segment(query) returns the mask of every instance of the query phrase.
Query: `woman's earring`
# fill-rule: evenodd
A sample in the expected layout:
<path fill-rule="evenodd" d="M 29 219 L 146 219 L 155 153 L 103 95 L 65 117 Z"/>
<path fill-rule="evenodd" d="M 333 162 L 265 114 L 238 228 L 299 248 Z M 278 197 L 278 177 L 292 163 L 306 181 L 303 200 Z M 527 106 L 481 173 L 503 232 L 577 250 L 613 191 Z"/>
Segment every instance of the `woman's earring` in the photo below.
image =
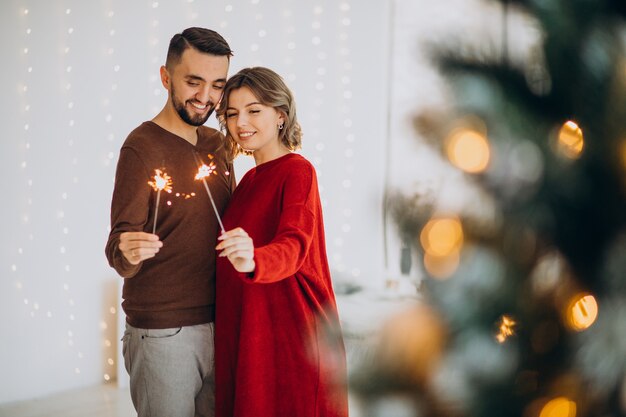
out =
<path fill-rule="evenodd" d="M 279 125 L 278 124 L 278 129 L 281 130 L 284 128 L 284 122 L 282 123 Z"/>

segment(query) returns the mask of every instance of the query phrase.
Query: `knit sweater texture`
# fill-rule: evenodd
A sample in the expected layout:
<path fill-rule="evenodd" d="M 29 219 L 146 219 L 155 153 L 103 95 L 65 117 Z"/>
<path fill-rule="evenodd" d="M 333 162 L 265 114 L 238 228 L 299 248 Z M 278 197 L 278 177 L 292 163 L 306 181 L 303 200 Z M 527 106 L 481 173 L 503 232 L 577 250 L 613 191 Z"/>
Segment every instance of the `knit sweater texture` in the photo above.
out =
<path fill-rule="evenodd" d="M 150 121 L 142 124 L 129 134 L 120 151 L 111 206 L 111 229 L 105 252 L 110 265 L 124 278 L 122 306 L 130 325 L 141 328 L 171 328 L 212 322 L 214 318 L 215 290 L 215 245 L 219 231 L 219 224 L 202 181 L 194 179 L 200 164 L 214 165 L 214 173 L 205 179 L 220 214 L 224 211 L 236 184 L 232 164 L 226 159 L 223 144 L 224 138 L 218 131 L 204 126 L 198 127 L 198 138 L 196 146 Z M 152 231 L 156 214 L 156 233 L 164 244 L 156 256 L 136 265 L 128 263 L 117 246 L 122 232 Z M 171 192 L 160 191 L 158 213 L 156 209 L 157 192 L 147 183 L 154 180 L 156 168 L 171 176 Z"/>

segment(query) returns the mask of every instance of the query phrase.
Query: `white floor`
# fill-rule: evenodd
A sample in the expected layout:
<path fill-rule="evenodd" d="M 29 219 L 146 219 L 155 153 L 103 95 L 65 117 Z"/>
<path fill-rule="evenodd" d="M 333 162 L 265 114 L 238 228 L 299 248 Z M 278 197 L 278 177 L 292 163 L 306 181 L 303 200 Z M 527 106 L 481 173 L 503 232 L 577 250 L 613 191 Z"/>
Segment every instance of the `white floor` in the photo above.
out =
<path fill-rule="evenodd" d="M 47 397 L 0 405 L 0 417 L 136 417 L 131 401 L 128 386 L 119 388 L 115 382 L 76 390 Z M 416 300 L 414 296 L 407 297 L 396 294 L 365 293 L 357 296 L 338 296 L 340 314 L 345 320 L 342 325 L 348 360 L 348 368 L 357 368 L 359 363 L 370 360 L 370 340 L 383 321 L 392 314 L 414 304 Z M 358 417 L 363 414 L 357 401 L 350 397 L 350 417 Z M 384 413 L 380 415 L 400 415 L 396 413 Z"/>
<path fill-rule="evenodd" d="M 130 397 L 128 388 L 118 388 L 116 384 L 105 384 L 59 394 L 53 396 L 9 404 L 0 405 L 0 417 L 120 417 L 132 417 L 136 416 Z"/>
<path fill-rule="evenodd" d="M 106 384 L 58 394 L 48 397 L 9 404 L 0 405 L 0 417 L 137 417 L 132 404 L 128 388 L 118 388 L 116 384 Z M 350 417 L 357 417 L 361 415 L 357 404 L 350 398 Z"/>

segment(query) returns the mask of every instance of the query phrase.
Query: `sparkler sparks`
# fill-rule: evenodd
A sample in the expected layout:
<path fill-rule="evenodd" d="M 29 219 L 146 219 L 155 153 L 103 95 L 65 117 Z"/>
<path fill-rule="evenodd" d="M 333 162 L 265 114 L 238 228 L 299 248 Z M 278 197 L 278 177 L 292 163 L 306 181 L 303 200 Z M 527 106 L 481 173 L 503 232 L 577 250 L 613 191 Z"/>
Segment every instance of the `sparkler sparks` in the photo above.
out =
<path fill-rule="evenodd" d="M 195 177 L 196 181 L 198 179 L 206 178 L 212 174 L 217 175 L 216 167 L 214 163 L 212 162 L 207 166 L 206 164 L 202 164 L 199 169 L 198 172 Z"/>
<path fill-rule="evenodd" d="M 172 191 L 172 180 L 170 176 L 166 173 L 159 169 L 155 169 L 154 181 L 148 181 L 148 184 L 156 191 L 164 190 L 169 193 L 173 192 Z"/>
<path fill-rule="evenodd" d="M 148 183 L 157 193 L 157 197 L 155 203 L 155 211 L 152 234 L 155 234 L 160 198 L 160 194 L 163 189 L 170 194 L 172 191 L 172 180 L 170 176 L 166 173 L 159 169 L 155 169 L 154 181 L 148 181 Z"/>
<path fill-rule="evenodd" d="M 212 174 L 217 175 L 216 167 L 214 163 L 210 161 L 209 165 L 202 163 L 199 168 L 197 173 L 195 177 L 196 180 L 201 179 L 206 190 L 210 200 L 217 219 L 222 233 L 226 233 L 218 211 L 211 192 L 207 183 L 206 178 Z M 197 164 L 201 162 L 195 153 L 193 154 Z M 209 154 L 208 157 L 213 160 L 213 156 Z"/>

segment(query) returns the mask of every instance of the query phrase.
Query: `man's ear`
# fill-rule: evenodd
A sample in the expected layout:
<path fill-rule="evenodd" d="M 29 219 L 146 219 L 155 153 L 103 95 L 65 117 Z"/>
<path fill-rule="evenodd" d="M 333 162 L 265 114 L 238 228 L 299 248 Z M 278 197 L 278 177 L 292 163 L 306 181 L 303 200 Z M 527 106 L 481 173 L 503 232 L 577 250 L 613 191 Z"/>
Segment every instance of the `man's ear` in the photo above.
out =
<path fill-rule="evenodd" d="M 170 87 L 171 79 L 169 72 L 166 67 L 164 65 L 160 67 L 160 75 L 162 84 L 166 90 L 170 91 Z"/>

